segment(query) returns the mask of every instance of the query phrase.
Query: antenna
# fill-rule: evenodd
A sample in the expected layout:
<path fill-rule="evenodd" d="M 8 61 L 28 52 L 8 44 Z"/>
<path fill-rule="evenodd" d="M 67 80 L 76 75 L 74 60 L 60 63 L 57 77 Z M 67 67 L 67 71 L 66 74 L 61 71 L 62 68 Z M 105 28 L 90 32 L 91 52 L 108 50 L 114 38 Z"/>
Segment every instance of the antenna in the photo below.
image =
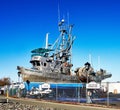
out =
<path fill-rule="evenodd" d="M 100 56 L 98 56 L 98 69 L 100 69 Z"/>
<path fill-rule="evenodd" d="M 60 12 L 59 1 L 58 3 L 58 25 L 60 21 Z"/>
<path fill-rule="evenodd" d="M 92 66 L 92 58 L 90 53 L 89 56 L 89 62 Z"/>
<path fill-rule="evenodd" d="M 69 12 L 67 12 L 67 15 L 68 25 L 69 27 Z"/>
<path fill-rule="evenodd" d="M 46 47 L 44 48 L 48 49 L 48 37 L 49 33 L 47 33 L 46 36 Z"/>

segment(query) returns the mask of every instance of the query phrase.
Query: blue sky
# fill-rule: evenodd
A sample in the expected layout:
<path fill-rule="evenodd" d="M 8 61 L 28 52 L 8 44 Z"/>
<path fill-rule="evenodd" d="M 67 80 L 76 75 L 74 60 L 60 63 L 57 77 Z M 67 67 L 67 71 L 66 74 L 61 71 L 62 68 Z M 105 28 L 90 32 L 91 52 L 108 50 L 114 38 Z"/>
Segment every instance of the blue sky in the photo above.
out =
<path fill-rule="evenodd" d="M 0 78 L 7 76 L 9 76 L 12 80 L 17 81 L 17 71 L 16 69 L 17 65 L 26 67 L 30 68 L 31 64 L 29 63 L 30 57 L 30 51 L 36 48 L 45 46 L 45 35 L 48 31 L 50 33 L 49 38 L 49 43 L 53 43 L 58 36 L 58 30 L 57 26 L 58 22 L 58 3 L 59 1 L 60 13 L 60 19 L 64 18 L 67 19 L 67 14 L 69 11 L 70 23 L 75 24 L 73 29 L 73 33 L 76 37 L 73 47 L 73 55 L 72 59 L 74 67 L 73 69 L 77 67 L 83 66 L 89 59 L 89 53 L 92 57 L 92 64 L 96 71 L 98 68 L 98 55 L 100 58 L 100 67 L 106 70 L 114 75 L 109 79 L 105 81 L 120 81 L 120 51 L 120 4 L 119 0 L 0 0 L 0 57 Z"/>

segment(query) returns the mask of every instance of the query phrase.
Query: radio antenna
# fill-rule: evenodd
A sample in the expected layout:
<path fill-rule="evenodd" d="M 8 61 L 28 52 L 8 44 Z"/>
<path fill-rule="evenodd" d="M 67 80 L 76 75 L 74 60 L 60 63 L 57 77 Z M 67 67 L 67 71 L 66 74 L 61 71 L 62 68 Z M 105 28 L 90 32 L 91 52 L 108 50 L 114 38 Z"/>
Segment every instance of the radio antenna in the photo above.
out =
<path fill-rule="evenodd" d="M 58 3 L 58 25 L 60 21 L 60 12 L 59 1 Z"/>
<path fill-rule="evenodd" d="M 67 12 L 67 15 L 68 25 L 69 27 L 69 12 Z"/>

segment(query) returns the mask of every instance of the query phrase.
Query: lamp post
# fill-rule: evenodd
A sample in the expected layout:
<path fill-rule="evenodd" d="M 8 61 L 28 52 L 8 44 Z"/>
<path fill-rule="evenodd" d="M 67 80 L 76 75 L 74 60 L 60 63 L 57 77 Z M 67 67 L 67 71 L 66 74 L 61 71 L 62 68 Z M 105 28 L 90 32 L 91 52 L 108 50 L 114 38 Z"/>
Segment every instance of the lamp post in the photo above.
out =
<path fill-rule="evenodd" d="M 107 82 L 107 106 L 109 106 L 109 82 Z"/>
<path fill-rule="evenodd" d="M 86 103 L 88 103 L 88 92 L 87 88 L 88 80 L 88 70 L 87 72 L 87 76 L 86 87 Z"/>
<path fill-rule="evenodd" d="M 89 103 L 88 96 L 87 83 L 88 85 L 88 78 L 89 70 L 91 66 L 89 62 L 85 63 L 85 70 L 87 79 L 86 82 L 86 103 Z"/>
<path fill-rule="evenodd" d="M 8 85 L 6 85 L 7 87 L 7 104 L 9 100 L 9 90 Z"/>

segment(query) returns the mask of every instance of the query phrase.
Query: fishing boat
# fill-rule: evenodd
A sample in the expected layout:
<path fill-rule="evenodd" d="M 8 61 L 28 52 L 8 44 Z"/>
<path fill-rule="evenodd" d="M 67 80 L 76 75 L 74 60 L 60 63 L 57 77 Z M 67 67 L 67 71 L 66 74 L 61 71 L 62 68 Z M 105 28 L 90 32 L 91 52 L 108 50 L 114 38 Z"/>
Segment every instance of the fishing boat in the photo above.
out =
<path fill-rule="evenodd" d="M 78 68 L 74 71 L 71 71 L 73 64 L 71 63 L 72 49 L 73 43 L 75 39 L 75 35 L 74 37 L 72 34 L 73 25 L 68 25 L 66 21 L 63 19 L 59 22 L 58 27 L 58 29 L 60 33 L 60 34 L 54 43 L 51 46 L 48 42 L 48 32 L 46 35 L 46 46 L 43 48 L 38 48 L 31 51 L 31 58 L 30 63 L 32 64 L 32 68 L 26 68 L 19 66 L 17 66 L 18 74 L 22 79 L 23 81 L 38 82 L 43 82 L 62 83 L 73 83 L 86 82 L 88 78 L 88 81 L 93 81 L 100 82 L 104 79 L 111 77 L 111 74 L 97 74 L 92 68 L 92 72 L 90 64 L 86 64 L 84 68 Z M 86 67 L 87 65 L 87 69 Z M 82 71 L 83 70 L 85 71 Z M 72 73 L 73 72 L 75 73 Z"/>

